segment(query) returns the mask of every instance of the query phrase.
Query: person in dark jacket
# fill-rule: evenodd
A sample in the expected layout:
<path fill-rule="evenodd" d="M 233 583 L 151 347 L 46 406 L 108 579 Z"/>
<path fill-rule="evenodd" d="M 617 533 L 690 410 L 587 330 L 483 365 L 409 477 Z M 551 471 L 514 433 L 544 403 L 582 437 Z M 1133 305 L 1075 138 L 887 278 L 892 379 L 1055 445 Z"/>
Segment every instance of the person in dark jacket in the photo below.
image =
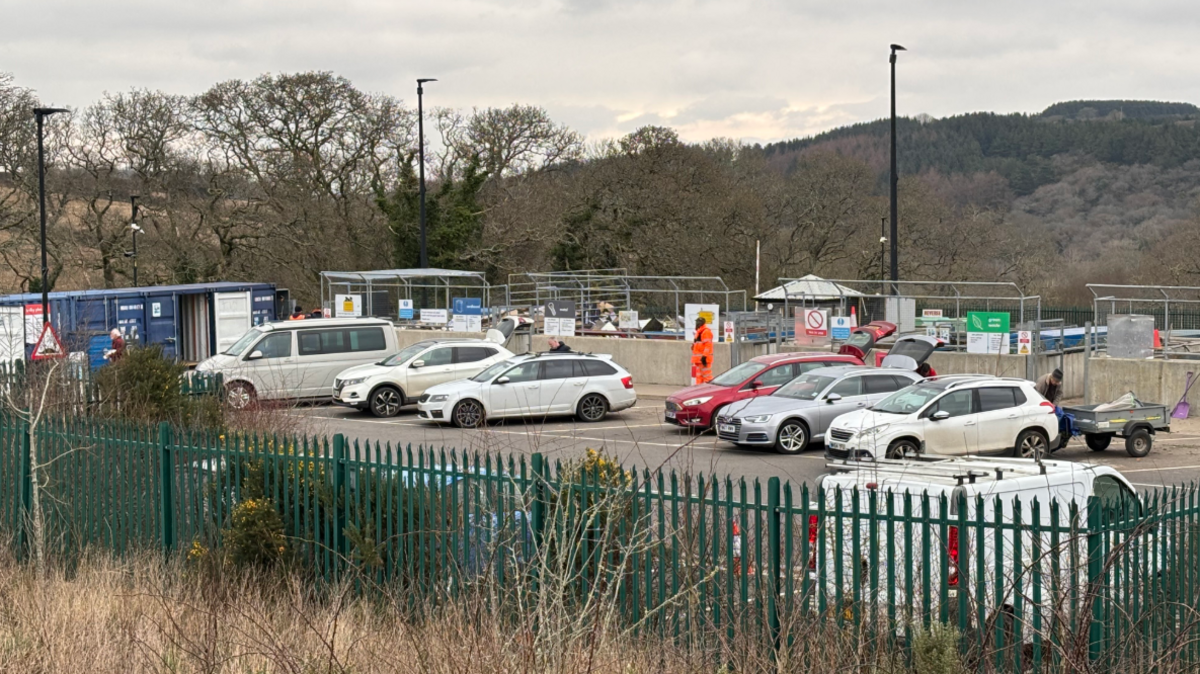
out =
<path fill-rule="evenodd" d="M 1047 400 L 1052 403 L 1057 407 L 1062 397 L 1063 388 L 1062 386 L 1063 372 L 1056 368 L 1053 372 L 1039 377 L 1035 384 L 1035 389 Z"/>
<path fill-rule="evenodd" d="M 548 342 L 550 352 L 572 352 L 571 348 L 563 342 L 557 339 L 551 338 Z"/>

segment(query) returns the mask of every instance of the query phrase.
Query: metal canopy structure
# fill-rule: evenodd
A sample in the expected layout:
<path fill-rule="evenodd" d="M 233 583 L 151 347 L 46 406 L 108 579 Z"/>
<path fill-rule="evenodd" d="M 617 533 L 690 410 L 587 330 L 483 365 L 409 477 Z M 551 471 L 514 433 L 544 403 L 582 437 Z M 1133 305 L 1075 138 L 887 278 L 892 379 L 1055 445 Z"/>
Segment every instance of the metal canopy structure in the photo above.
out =
<path fill-rule="evenodd" d="M 1173 329 L 1171 314 L 1171 307 L 1194 307 L 1200 304 L 1200 287 L 1180 286 L 1093 284 L 1085 284 L 1093 296 L 1093 314 L 1096 326 L 1105 326 L 1109 315 L 1121 313 L 1150 315 L 1154 317 L 1156 328 L 1166 331 Z"/>
<path fill-rule="evenodd" d="M 1015 311 L 1018 322 L 1041 321 L 1041 298 L 1037 295 L 1027 295 L 1017 284 L 1010 282 L 946 281 L 908 281 L 845 279 L 822 279 L 821 287 L 837 294 L 836 300 L 844 314 L 852 304 L 858 306 L 864 317 L 871 316 L 883 317 L 887 300 L 897 297 L 918 301 L 929 307 L 952 311 L 954 319 L 965 317 L 963 312 L 982 309 L 990 311 Z M 784 311 L 791 305 L 802 307 L 829 300 L 824 297 L 813 297 L 800 293 L 785 292 Z M 796 284 L 813 281 L 808 277 L 798 278 L 779 278 L 782 288 L 805 287 Z M 847 287 L 853 294 L 838 290 Z"/>
<path fill-rule="evenodd" d="M 397 269 L 362 271 L 321 271 L 321 295 L 323 307 L 332 307 L 337 294 L 357 294 L 363 297 L 364 315 L 398 319 L 398 300 L 412 300 L 416 311 L 425 308 L 450 309 L 454 297 L 479 298 L 485 308 L 493 305 L 493 292 L 499 290 L 502 298 L 504 287 L 498 288 L 489 284 L 483 272 L 427 268 L 423 269 Z"/>
<path fill-rule="evenodd" d="M 687 303 L 717 303 L 724 311 L 747 309 L 747 291 L 730 289 L 720 276 L 644 276 L 627 274 L 625 269 L 598 269 L 559 272 L 531 272 L 510 275 L 508 289 L 510 306 L 540 306 L 548 300 L 571 300 L 576 302 L 585 323 L 608 311 L 637 310 L 643 314 L 643 318 L 669 314 L 672 318 L 681 316 Z"/>

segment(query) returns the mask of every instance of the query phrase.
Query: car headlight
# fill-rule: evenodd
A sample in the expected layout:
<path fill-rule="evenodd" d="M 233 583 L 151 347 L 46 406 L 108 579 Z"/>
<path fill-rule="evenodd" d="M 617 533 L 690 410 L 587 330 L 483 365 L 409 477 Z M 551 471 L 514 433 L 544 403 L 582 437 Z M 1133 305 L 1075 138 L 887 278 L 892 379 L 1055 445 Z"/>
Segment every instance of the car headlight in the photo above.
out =
<path fill-rule="evenodd" d="M 856 434 L 858 438 L 873 438 L 889 428 L 891 424 L 882 424 L 877 426 L 862 430 L 861 430 Z"/>
<path fill-rule="evenodd" d="M 766 422 L 770 419 L 771 415 L 757 415 L 753 416 L 744 417 L 743 420 L 748 423 L 762 423 Z"/>
<path fill-rule="evenodd" d="M 366 379 L 365 377 L 356 378 L 346 379 L 341 382 L 343 386 L 350 386 L 359 384 L 363 383 Z"/>
<path fill-rule="evenodd" d="M 685 407 L 691 407 L 701 405 L 711 400 L 713 396 L 705 396 L 686 400 L 681 404 Z"/>
<path fill-rule="evenodd" d="M 436 394 L 438 395 L 433 395 L 429 398 L 427 402 L 444 402 L 448 400 L 448 394 Z"/>

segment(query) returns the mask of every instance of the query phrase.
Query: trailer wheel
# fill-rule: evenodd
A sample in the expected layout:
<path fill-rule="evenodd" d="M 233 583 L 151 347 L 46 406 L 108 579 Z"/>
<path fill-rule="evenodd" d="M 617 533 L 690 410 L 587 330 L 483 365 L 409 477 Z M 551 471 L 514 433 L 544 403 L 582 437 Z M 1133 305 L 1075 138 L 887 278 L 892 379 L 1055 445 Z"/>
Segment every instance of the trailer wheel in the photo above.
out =
<path fill-rule="evenodd" d="M 1110 432 L 1105 434 L 1085 434 L 1085 442 L 1090 450 L 1098 452 L 1104 451 L 1110 446 L 1113 436 Z"/>
<path fill-rule="evenodd" d="M 1152 435 L 1144 428 L 1139 428 L 1131 434 L 1127 436 L 1125 444 L 1127 453 L 1132 457 L 1139 458 L 1146 456 L 1149 453 L 1152 446 Z"/>

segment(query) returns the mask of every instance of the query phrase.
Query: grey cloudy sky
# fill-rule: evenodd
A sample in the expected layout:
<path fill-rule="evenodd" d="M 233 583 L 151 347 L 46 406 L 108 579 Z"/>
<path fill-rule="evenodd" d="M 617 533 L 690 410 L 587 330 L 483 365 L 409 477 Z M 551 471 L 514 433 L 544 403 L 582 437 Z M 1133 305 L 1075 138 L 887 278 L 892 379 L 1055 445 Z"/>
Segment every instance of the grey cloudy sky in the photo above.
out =
<path fill-rule="evenodd" d="M 463 107 L 534 103 L 593 139 L 623 134 L 645 123 L 668 124 L 690 141 L 719 136 L 755 141 L 787 139 L 887 114 L 887 44 L 897 41 L 910 49 L 900 60 L 899 113 L 941 116 L 970 111 L 1035 112 L 1056 101 L 1083 98 L 1140 98 L 1200 102 L 1200 3 L 1179 0 L 950 2 L 937 0 L 443 0 L 205 0 L 0 0 L 0 68 L 53 104 L 83 107 L 105 92 L 140 87 L 184 94 L 199 93 L 215 82 L 273 72 L 332 70 L 366 90 L 388 93 L 415 104 L 414 79 L 422 75 L 441 79 L 427 88 L 427 104 Z"/>

